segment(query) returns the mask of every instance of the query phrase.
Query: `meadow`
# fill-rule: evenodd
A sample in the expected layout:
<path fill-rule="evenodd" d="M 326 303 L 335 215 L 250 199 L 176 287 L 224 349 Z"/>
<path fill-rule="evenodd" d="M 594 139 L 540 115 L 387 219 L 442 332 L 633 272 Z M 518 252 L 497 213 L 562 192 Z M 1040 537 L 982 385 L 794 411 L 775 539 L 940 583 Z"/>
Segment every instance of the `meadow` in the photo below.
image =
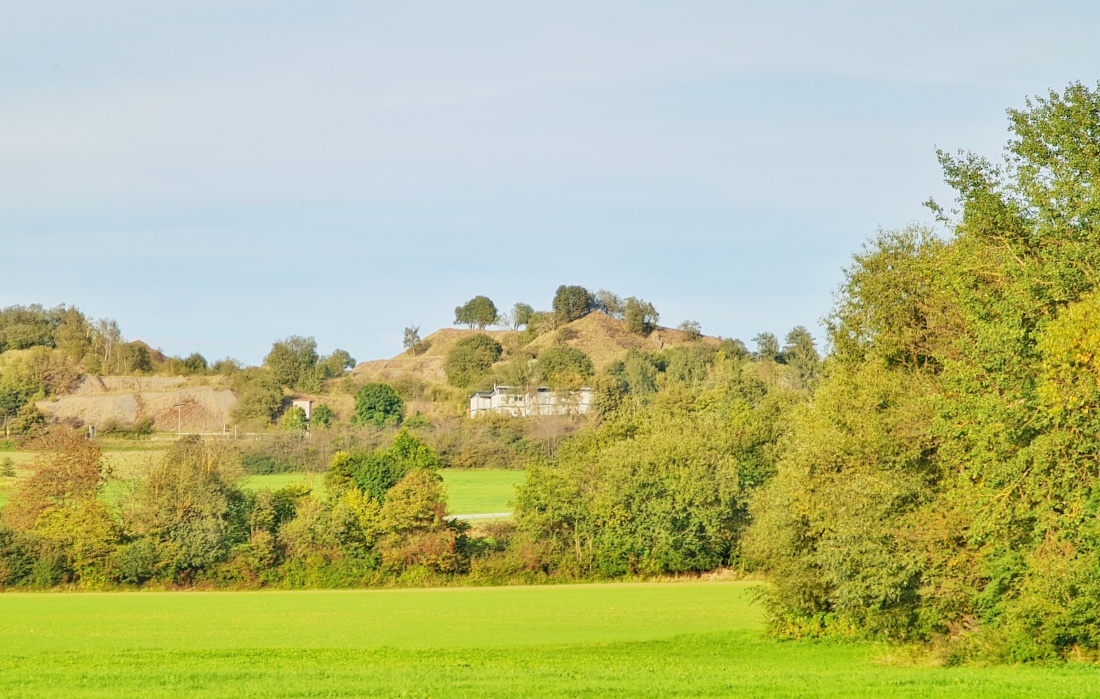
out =
<path fill-rule="evenodd" d="M 1010 697 L 1094 697 L 1100 669 L 1085 665 L 942 668 L 893 666 L 882 661 L 883 647 L 859 643 L 771 641 L 762 637 L 762 612 L 753 602 L 756 587 L 749 583 L 696 582 L 467 589 L 281 592 L 38 594 L 0 594 L 0 696 L 9 697 L 571 697 Z"/>
<path fill-rule="evenodd" d="M 440 471 L 446 490 L 449 513 L 458 515 L 500 513 L 511 512 L 511 503 L 515 497 L 515 486 L 524 482 L 525 472 L 514 470 L 475 470 L 445 469 Z M 275 490 L 293 483 L 302 483 L 319 493 L 324 489 L 324 474 L 300 472 L 249 476 L 244 480 L 244 487 L 250 490 L 270 489 Z"/>
<path fill-rule="evenodd" d="M 515 495 L 515 486 L 523 482 L 525 475 L 523 471 L 511 470 L 469 470 L 452 469 L 441 471 L 448 498 L 448 513 L 461 515 L 509 512 Z M 105 498 L 119 499 L 131 486 L 131 476 L 150 463 L 154 462 L 164 454 L 163 449 L 134 449 L 121 451 L 106 451 L 104 455 L 115 476 L 105 489 Z M 247 476 L 242 483 L 243 487 L 253 491 L 268 488 L 275 490 L 293 483 L 304 483 L 320 494 L 324 488 L 324 474 L 316 473 L 292 472 L 276 474 Z M 0 461 L 11 458 L 16 472 L 16 477 L 0 477 L 0 506 L 6 503 L 12 488 L 20 478 L 28 474 L 27 465 L 35 456 L 34 452 L 0 451 Z"/>

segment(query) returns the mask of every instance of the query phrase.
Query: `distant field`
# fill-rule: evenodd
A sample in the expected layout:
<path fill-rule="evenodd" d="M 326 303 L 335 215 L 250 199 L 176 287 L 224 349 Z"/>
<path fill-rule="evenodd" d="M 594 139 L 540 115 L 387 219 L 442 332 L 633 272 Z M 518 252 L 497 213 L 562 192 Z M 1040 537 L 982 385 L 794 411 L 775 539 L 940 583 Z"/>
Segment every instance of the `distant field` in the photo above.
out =
<path fill-rule="evenodd" d="M 515 493 L 515 485 L 523 482 L 525 475 L 523 471 L 497 470 L 444 470 L 442 474 L 447 489 L 450 514 L 474 514 L 508 512 Z M 165 451 L 161 448 L 105 452 L 105 456 L 114 471 L 115 478 L 107 485 L 105 497 L 112 499 L 122 495 L 129 486 L 132 475 L 142 467 L 159 459 Z M 269 475 L 249 476 L 244 480 L 244 488 L 258 490 L 265 488 L 277 489 L 292 483 L 306 483 L 317 493 L 324 493 L 323 474 L 311 473 L 286 473 Z M 8 451 L 0 453 L 0 462 L 10 458 L 16 467 L 17 478 L 0 478 L 0 507 L 5 504 L 16 481 L 27 474 L 26 466 L 37 455 L 31 452 Z"/>
<path fill-rule="evenodd" d="M 761 638 L 759 609 L 751 604 L 752 585 L 735 583 L 697 583 L 426 590 L 208 593 L 0 594 L 0 697 L 379 697 L 725 697 L 1094 697 L 1100 672 L 1095 666 L 960 668 L 893 667 L 876 661 L 883 649 L 864 644 L 774 642 Z"/>
<path fill-rule="evenodd" d="M 511 512 L 511 503 L 515 496 L 515 486 L 523 482 L 525 475 L 524 471 L 501 470 L 442 470 L 442 474 L 448 497 L 448 513 L 453 514 L 477 514 Z M 287 473 L 247 477 L 245 487 L 254 490 L 266 488 L 277 489 L 292 483 L 305 483 L 318 492 L 323 492 L 323 474 L 299 473 Z"/>

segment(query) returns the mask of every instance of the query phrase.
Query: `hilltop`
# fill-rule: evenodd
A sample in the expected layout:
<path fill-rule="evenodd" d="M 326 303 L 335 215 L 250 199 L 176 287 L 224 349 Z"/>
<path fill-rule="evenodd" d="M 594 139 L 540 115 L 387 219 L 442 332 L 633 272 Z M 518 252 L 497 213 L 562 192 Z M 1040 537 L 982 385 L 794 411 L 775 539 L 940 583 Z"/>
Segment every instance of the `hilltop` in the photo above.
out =
<path fill-rule="evenodd" d="M 363 362 L 353 370 L 352 375 L 359 382 L 372 381 L 391 382 L 403 376 L 411 376 L 429 383 L 445 384 L 446 378 L 443 367 L 447 354 L 462 339 L 479 334 L 486 334 L 497 340 L 505 349 L 504 360 L 519 352 L 534 356 L 541 350 L 557 344 L 564 344 L 584 352 L 591 360 L 596 371 L 601 371 L 614 362 L 620 360 L 632 349 L 658 351 L 666 348 L 701 342 L 717 347 L 720 339 L 707 336 L 696 338 L 681 330 L 657 326 L 647 337 L 630 332 L 624 322 L 599 311 L 593 311 L 552 331 L 532 337 L 524 331 L 443 328 L 425 337 L 419 352 L 410 349 L 392 358 Z"/>

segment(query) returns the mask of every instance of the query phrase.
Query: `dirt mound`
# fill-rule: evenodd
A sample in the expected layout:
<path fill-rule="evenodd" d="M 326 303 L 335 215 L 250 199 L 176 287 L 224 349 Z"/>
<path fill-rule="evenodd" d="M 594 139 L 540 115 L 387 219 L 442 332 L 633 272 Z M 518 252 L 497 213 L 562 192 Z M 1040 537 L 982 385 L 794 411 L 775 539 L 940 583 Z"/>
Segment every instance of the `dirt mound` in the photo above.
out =
<path fill-rule="evenodd" d="M 122 425 L 130 425 L 148 417 L 153 420 L 155 429 L 169 431 L 180 428 L 190 432 L 220 432 L 228 422 L 230 413 L 237 400 L 236 395 L 222 384 L 221 379 L 199 380 L 180 377 L 89 377 L 85 378 L 72 394 L 37 403 L 38 408 L 46 415 L 57 419 L 102 427 L 112 422 Z"/>

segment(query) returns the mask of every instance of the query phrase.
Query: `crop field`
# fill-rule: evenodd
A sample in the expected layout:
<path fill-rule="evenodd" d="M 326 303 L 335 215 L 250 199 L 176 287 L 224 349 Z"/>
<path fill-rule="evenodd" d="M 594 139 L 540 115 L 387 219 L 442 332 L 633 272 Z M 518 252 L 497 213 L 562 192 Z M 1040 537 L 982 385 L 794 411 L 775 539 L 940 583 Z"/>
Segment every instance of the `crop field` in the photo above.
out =
<path fill-rule="evenodd" d="M 525 475 L 524 471 L 508 470 L 465 470 L 452 469 L 441 471 L 448 498 L 448 511 L 452 514 L 477 514 L 511 512 L 511 503 L 515 496 L 515 486 L 523 482 Z M 292 483 L 305 483 L 319 493 L 323 488 L 323 475 L 311 473 L 285 473 L 279 474 L 249 476 L 245 481 L 245 487 L 255 491 L 264 488 L 278 489 Z"/>
<path fill-rule="evenodd" d="M 1094 697 L 1100 670 L 1093 666 L 957 668 L 904 667 L 881 663 L 882 647 L 854 643 L 776 642 L 761 637 L 761 611 L 752 603 L 754 586 L 747 583 L 668 583 L 425 590 L 182 593 L 0 594 L 0 697 L 370 697 L 720 697 Z"/>

